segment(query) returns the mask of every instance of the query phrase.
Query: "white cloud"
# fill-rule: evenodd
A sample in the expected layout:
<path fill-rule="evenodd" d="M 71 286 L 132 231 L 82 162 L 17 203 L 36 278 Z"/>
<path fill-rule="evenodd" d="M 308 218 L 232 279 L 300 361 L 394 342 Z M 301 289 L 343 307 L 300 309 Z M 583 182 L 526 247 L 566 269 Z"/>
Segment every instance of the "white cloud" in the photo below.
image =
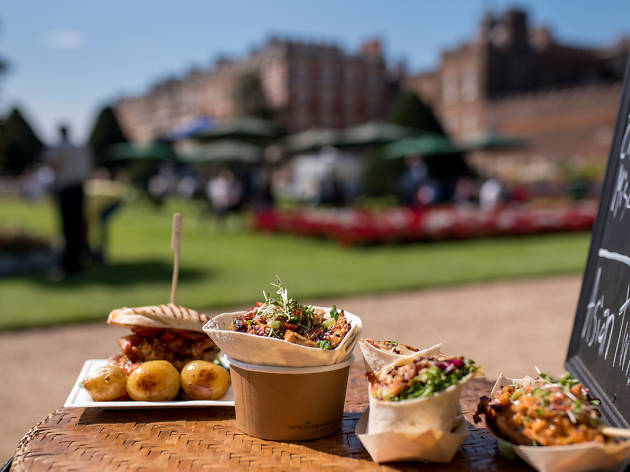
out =
<path fill-rule="evenodd" d="M 45 38 L 45 44 L 49 47 L 55 49 L 77 49 L 82 47 L 83 43 L 83 35 L 81 31 L 73 30 L 54 30 L 47 34 Z"/>

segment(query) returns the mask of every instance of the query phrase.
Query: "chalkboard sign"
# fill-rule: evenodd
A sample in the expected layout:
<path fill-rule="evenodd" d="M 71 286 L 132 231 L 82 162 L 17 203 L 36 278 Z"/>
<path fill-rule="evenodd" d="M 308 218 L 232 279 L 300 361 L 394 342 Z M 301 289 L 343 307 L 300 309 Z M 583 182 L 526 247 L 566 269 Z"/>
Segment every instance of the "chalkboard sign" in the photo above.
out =
<path fill-rule="evenodd" d="M 610 152 L 597 217 L 594 228 L 566 362 L 569 371 L 592 390 L 593 394 L 601 399 L 603 416 L 608 423 L 618 426 L 630 427 L 630 61 L 626 67 L 621 102 Z"/>

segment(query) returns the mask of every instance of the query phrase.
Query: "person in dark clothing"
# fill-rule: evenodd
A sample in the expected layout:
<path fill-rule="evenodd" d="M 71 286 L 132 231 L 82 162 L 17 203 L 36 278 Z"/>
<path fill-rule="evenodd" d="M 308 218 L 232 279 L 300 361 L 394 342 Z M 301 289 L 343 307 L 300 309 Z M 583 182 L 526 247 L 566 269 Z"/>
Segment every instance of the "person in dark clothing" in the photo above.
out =
<path fill-rule="evenodd" d="M 62 267 L 66 275 L 81 271 L 83 267 L 83 261 L 89 252 L 87 242 L 87 230 L 85 217 L 83 184 L 89 176 L 92 168 L 92 156 L 86 148 L 73 145 L 68 138 L 68 128 L 60 125 L 60 144 L 48 150 L 44 159 L 55 171 L 55 186 L 57 201 L 60 213 L 62 230 L 65 243 L 64 251 L 62 257 Z"/>

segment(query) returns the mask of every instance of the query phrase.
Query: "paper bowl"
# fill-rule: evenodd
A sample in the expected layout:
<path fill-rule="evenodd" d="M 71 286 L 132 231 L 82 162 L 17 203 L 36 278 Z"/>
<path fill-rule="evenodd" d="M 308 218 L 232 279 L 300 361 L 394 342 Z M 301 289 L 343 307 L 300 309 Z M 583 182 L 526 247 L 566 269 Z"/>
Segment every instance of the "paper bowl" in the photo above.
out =
<path fill-rule="evenodd" d="M 352 356 L 343 362 L 326 366 L 300 368 L 256 365 L 229 358 L 235 406 L 236 425 L 244 433 L 262 439 L 285 441 L 291 441 L 315 439 L 336 433 L 341 427 L 349 369 L 353 360 Z"/>
<path fill-rule="evenodd" d="M 449 432 L 437 431 L 431 429 L 411 434 L 392 431 L 386 431 L 378 433 L 371 432 L 368 428 L 370 413 L 368 409 L 362 416 L 356 426 L 355 433 L 374 461 L 379 463 L 384 462 L 409 461 L 425 461 L 443 463 L 451 462 L 457 450 L 468 434 L 467 423 L 462 415 L 457 416 L 453 430 Z"/>
<path fill-rule="evenodd" d="M 498 442 L 498 446 L 504 455 L 515 454 L 535 469 L 541 472 L 558 472 L 615 471 L 624 470 L 630 458 L 630 441 L 624 441 L 617 444 L 603 444 L 592 442 L 561 446 L 525 446 L 513 444 L 501 438 L 497 431 L 490 424 L 486 423 L 488 429 Z M 520 381 L 522 379 L 513 379 L 507 378 L 500 374 L 490 394 L 492 398 L 504 386 Z"/>
<path fill-rule="evenodd" d="M 217 315 L 204 325 L 203 330 L 229 358 L 252 364 L 261 364 L 273 366 L 298 367 L 307 367 L 331 365 L 343 362 L 351 356 L 361 332 L 361 321 L 359 317 L 349 312 L 344 311 L 346 317 L 351 326 L 350 330 L 336 349 L 328 350 L 303 346 L 280 339 L 254 335 L 230 330 L 230 326 L 235 316 L 246 313 L 243 311 Z M 330 307 L 314 307 L 329 313 Z"/>
<path fill-rule="evenodd" d="M 366 371 L 371 372 L 376 371 L 385 366 L 405 357 L 413 357 L 417 355 L 431 356 L 439 354 L 441 346 L 441 343 L 432 346 L 406 355 L 397 354 L 387 350 L 377 348 L 362 338 L 359 342 L 359 345 L 363 355 L 366 369 Z"/>

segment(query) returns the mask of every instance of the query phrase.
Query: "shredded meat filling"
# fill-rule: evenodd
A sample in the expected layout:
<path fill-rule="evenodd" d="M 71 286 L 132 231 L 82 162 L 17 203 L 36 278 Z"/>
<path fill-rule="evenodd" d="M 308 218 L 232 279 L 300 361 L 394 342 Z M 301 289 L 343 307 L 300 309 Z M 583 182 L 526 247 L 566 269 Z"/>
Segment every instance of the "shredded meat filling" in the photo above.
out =
<path fill-rule="evenodd" d="M 155 360 L 165 360 L 171 362 L 179 371 L 188 362 L 192 360 L 214 360 L 218 350 L 212 340 L 203 333 L 188 332 L 173 330 L 155 330 L 154 332 L 135 330 L 137 332 L 141 332 L 146 335 L 134 334 L 119 338 L 118 342 L 122 352 L 121 354 L 110 357 L 110 362 L 120 367 L 128 374 L 143 362 Z"/>

